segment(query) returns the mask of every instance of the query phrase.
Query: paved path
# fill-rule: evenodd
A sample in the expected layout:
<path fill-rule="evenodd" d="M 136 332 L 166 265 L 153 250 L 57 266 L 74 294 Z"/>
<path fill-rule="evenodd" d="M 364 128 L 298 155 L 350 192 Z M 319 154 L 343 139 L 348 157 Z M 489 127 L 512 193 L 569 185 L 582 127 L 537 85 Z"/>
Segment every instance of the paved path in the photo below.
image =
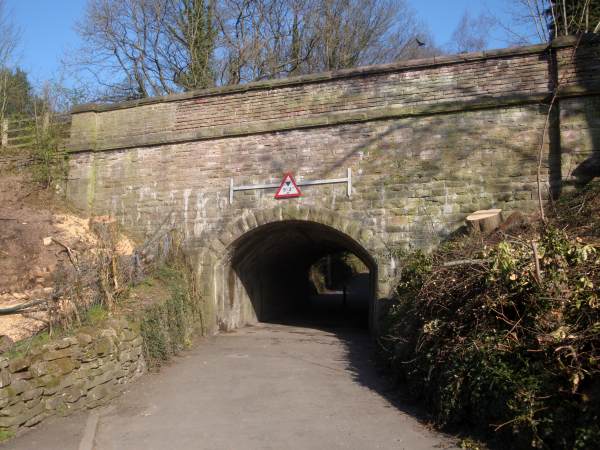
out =
<path fill-rule="evenodd" d="M 158 374 L 144 376 L 108 410 L 101 411 L 95 439 L 94 450 L 145 450 L 208 449 L 212 450 L 263 449 L 414 449 L 451 448 L 452 440 L 429 430 L 392 404 L 382 394 L 386 384 L 375 372 L 369 360 L 370 344 L 368 336 L 351 332 L 336 333 L 301 327 L 274 325 L 259 325 L 204 340 Z M 36 448 L 68 450 L 77 449 L 82 438 L 86 415 L 78 415 L 70 418 L 54 420 L 12 441 L 7 447 L 22 450 Z"/>

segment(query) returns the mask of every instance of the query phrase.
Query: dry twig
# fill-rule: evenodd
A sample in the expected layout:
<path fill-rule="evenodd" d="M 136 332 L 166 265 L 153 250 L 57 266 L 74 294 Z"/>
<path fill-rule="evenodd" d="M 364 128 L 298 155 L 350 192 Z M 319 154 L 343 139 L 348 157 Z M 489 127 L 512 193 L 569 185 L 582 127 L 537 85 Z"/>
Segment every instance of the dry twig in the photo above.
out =
<path fill-rule="evenodd" d="M 0 308 L 0 315 L 8 315 L 20 313 L 24 310 L 47 302 L 47 299 L 41 300 L 35 300 L 17 305 L 5 308 Z"/>

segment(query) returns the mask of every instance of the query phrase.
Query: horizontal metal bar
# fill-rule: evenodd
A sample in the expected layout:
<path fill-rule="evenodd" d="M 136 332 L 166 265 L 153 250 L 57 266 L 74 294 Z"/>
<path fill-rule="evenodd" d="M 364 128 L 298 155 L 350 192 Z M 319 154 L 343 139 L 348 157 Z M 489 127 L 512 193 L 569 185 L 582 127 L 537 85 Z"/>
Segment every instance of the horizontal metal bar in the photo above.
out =
<path fill-rule="evenodd" d="M 280 184 L 263 184 L 259 185 L 247 185 L 235 186 L 233 187 L 233 191 L 253 190 L 256 189 L 263 189 L 278 188 Z"/>
<path fill-rule="evenodd" d="M 339 178 L 335 179 L 317 180 L 311 181 L 307 181 L 296 183 L 301 186 L 308 185 L 312 185 L 331 184 L 342 183 L 346 183 L 348 182 L 348 178 Z"/>
<path fill-rule="evenodd" d="M 318 185 L 326 184 L 347 183 L 349 178 L 338 178 L 336 179 L 328 179 L 322 180 L 304 181 L 295 183 L 299 186 Z M 280 182 L 275 184 L 268 184 L 248 185 L 234 186 L 232 191 L 239 191 L 259 189 L 266 189 L 277 188 L 280 186 Z"/>
<path fill-rule="evenodd" d="M 351 197 L 352 187 L 352 173 L 350 167 L 347 170 L 347 177 L 343 178 L 328 179 L 307 181 L 302 181 L 297 183 L 298 186 L 322 185 L 327 184 L 336 184 L 347 183 L 347 193 L 348 197 Z M 276 183 L 249 185 L 234 186 L 233 178 L 230 179 L 229 194 L 229 204 L 233 203 L 234 192 L 239 191 L 266 189 L 277 189 L 282 184 Z"/>

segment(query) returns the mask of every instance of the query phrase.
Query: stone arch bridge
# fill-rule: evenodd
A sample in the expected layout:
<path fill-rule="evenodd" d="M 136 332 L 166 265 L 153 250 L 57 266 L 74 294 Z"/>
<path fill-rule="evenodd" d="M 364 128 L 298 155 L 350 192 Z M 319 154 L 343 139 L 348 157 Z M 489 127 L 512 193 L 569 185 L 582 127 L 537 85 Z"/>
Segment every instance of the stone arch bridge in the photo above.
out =
<path fill-rule="evenodd" d="M 544 184 L 554 196 L 572 182 L 589 179 L 600 148 L 600 46 L 596 40 L 560 40 L 549 46 L 544 45 L 441 57 L 213 89 L 107 105 L 86 104 L 73 110 L 67 197 L 88 214 L 113 214 L 129 232 L 142 236 L 153 232 L 166 220 L 176 224 L 184 234 L 187 247 L 196 254 L 202 291 L 214 306 L 214 326 L 228 330 L 266 317 L 307 292 L 307 268 L 322 256 L 341 251 L 353 252 L 370 269 L 369 314 L 374 325 L 383 300 L 389 297 L 396 271 L 395 250 L 402 247 L 430 247 L 461 225 L 467 212 L 497 206 L 507 211 L 535 209 L 537 156 L 544 132 Z M 271 188 L 235 190 L 236 186 L 256 186 L 279 183 L 284 172 L 293 172 L 298 182 L 346 178 L 351 170 L 352 184 L 342 182 L 302 185 L 303 197 L 277 200 Z M 545 128 L 549 101 L 555 91 L 559 96 Z"/>

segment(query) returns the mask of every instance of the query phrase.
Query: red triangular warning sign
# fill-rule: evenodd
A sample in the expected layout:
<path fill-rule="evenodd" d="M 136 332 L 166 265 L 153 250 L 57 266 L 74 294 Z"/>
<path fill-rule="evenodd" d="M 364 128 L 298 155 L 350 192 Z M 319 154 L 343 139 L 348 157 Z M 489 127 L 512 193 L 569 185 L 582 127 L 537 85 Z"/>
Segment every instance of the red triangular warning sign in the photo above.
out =
<path fill-rule="evenodd" d="M 290 173 L 286 173 L 275 195 L 274 199 L 281 199 L 297 197 L 303 196 L 294 179 L 293 175 Z"/>

